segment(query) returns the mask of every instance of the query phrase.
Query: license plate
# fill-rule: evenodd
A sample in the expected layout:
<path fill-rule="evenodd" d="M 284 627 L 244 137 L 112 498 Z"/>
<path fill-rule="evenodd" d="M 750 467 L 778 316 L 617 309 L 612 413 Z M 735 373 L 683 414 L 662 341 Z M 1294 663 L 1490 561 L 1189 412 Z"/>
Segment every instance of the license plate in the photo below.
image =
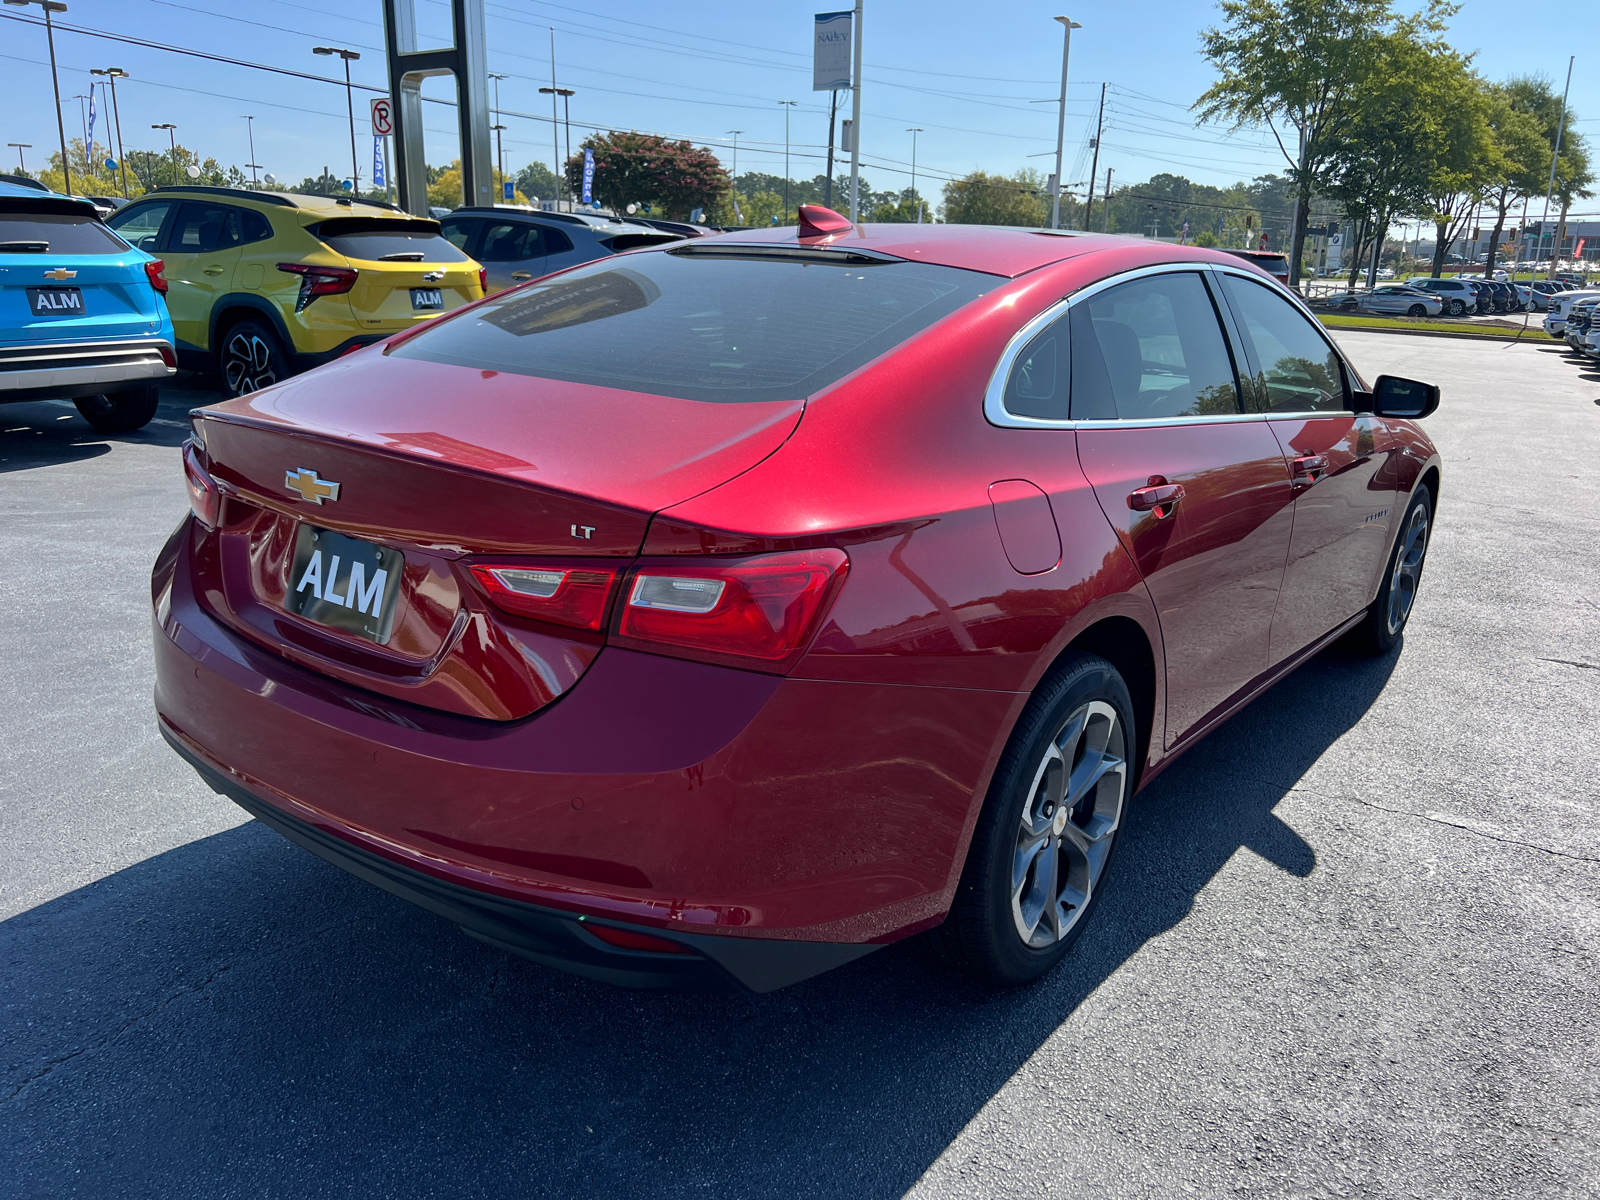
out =
<path fill-rule="evenodd" d="M 32 316 L 84 316 L 86 311 L 80 287 L 31 287 L 26 289 Z"/>
<path fill-rule="evenodd" d="M 289 611 L 312 621 L 385 645 L 391 635 L 403 564 L 403 554 L 334 532 L 304 524 L 298 527 L 286 605 Z"/>
<path fill-rule="evenodd" d="M 431 310 L 442 309 L 443 305 L 442 289 L 418 288 L 412 288 L 411 293 L 412 306 L 414 310 Z"/>

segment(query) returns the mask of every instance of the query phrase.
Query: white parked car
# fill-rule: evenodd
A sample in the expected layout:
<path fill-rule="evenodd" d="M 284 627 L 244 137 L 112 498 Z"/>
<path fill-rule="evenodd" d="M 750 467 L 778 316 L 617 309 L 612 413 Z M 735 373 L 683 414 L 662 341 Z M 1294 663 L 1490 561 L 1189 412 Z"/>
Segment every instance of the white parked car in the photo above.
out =
<path fill-rule="evenodd" d="M 1398 314 L 1414 317 L 1439 316 L 1445 305 L 1439 297 L 1428 292 L 1402 285 L 1384 287 L 1380 287 L 1356 297 L 1356 307 L 1363 312 Z"/>
<path fill-rule="evenodd" d="M 1575 304 L 1581 301 L 1591 299 L 1600 299 L 1600 290 L 1573 290 L 1554 294 L 1549 297 L 1549 309 L 1543 325 L 1544 330 L 1553 338 L 1564 339 L 1566 332 L 1567 318 Z"/>

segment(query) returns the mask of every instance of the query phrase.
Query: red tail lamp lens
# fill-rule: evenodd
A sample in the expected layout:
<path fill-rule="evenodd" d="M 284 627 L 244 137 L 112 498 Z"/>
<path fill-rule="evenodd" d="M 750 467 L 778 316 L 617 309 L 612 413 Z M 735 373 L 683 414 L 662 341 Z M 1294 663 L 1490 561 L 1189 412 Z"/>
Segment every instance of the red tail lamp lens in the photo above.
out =
<path fill-rule="evenodd" d="M 487 295 L 487 272 L 485 267 L 480 266 L 478 272 L 480 288 L 480 292 Z"/>
<path fill-rule="evenodd" d="M 629 930 L 594 924 L 585 922 L 584 928 L 603 942 L 622 949 L 657 953 L 692 954 L 691 949 L 671 940 Z"/>
<path fill-rule="evenodd" d="M 164 275 L 164 260 L 154 259 L 144 263 L 144 270 L 154 290 L 165 296 L 169 289 L 169 284 Z"/>
<path fill-rule="evenodd" d="M 185 443 L 182 458 L 192 511 L 197 519 L 208 529 L 215 530 L 219 524 L 222 494 L 217 484 L 201 465 L 194 443 Z"/>
<path fill-rule="evenodd" d="M 517 562 L 475 563 L 470 568 L 473 577 L 495 606 L 508 613 L 599 632 L 604 622 L 609 596 L 619 571 L 612 568 L 533 563 L 525 560 Z"/>
<path fill-rule="evenodd" d="M 743 662 L 751 666 L 777 666 L 799 653 L 809 641 L 825 607 L 848 568 L 848 557 L 841 549 L 827 549 L 787 552 L 734 561 L 692 566 L 678 563 L 640 568 L 630 575 L 618 630 L 618 644 L 632 644 L 642 649 L 677 648 L 677 652 Z"/>
<path fill-rule="evenodd" d="M 298 263 L 278 263 L 277 270 L 300 275 L 301 281 L 295 312 L 301 312 L 319 296 L 347 293 L 354 287 L 358 277 L 358 270 L 347 268 Z"/>

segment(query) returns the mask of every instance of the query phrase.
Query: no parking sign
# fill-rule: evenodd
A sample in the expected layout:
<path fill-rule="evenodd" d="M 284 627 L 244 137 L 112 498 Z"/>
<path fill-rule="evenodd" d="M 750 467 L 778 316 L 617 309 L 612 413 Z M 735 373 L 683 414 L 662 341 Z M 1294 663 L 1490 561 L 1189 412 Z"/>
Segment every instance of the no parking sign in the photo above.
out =
<path fill-rule="evenodd" d="M 391 136 L 393 132 L 393 122 L 392 101 L 388 96 L 371 99 L 371 120 L 372 132 L 375 137 Z"/>

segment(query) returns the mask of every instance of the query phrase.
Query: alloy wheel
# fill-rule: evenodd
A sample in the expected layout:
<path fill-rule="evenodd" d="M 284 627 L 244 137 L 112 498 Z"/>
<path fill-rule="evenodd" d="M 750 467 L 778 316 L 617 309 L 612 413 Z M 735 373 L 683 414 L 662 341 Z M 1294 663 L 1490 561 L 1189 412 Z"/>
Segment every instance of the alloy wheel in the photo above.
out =
<path fill-rule="evenodd" d="M 239 330 L 230 335 L 224 347 L 223 367 L 226 384 L 232 395 L 243 395 L 269 386 L 279 381 L 272 348 L 259 333 L 252 330 Z"/>
<path fill-rule="evenodd" d="M 1428 543 L 1429 517 L 1426 506 L 1419 504 L 1412 511 L 1402 536 L 1390 582 L 1387 610 L 1387 625 L 1390 635 L 1396 634 L 1405 625 L 1416 597 Z"/>
<path fill-rule="evenodd" d="M 1123 813 L 1128 782 L 1127 741 L 1117 711 L 1104 701 L 1092 700 L 1075 709 L 1050 741 L 1035 772 L 1020 818 L 1012 861 L 1010 909 L 1017 933 L 1028 946 L 1043 950 L 1067 936 L 1086 911 L 1105 868 Z"/>

